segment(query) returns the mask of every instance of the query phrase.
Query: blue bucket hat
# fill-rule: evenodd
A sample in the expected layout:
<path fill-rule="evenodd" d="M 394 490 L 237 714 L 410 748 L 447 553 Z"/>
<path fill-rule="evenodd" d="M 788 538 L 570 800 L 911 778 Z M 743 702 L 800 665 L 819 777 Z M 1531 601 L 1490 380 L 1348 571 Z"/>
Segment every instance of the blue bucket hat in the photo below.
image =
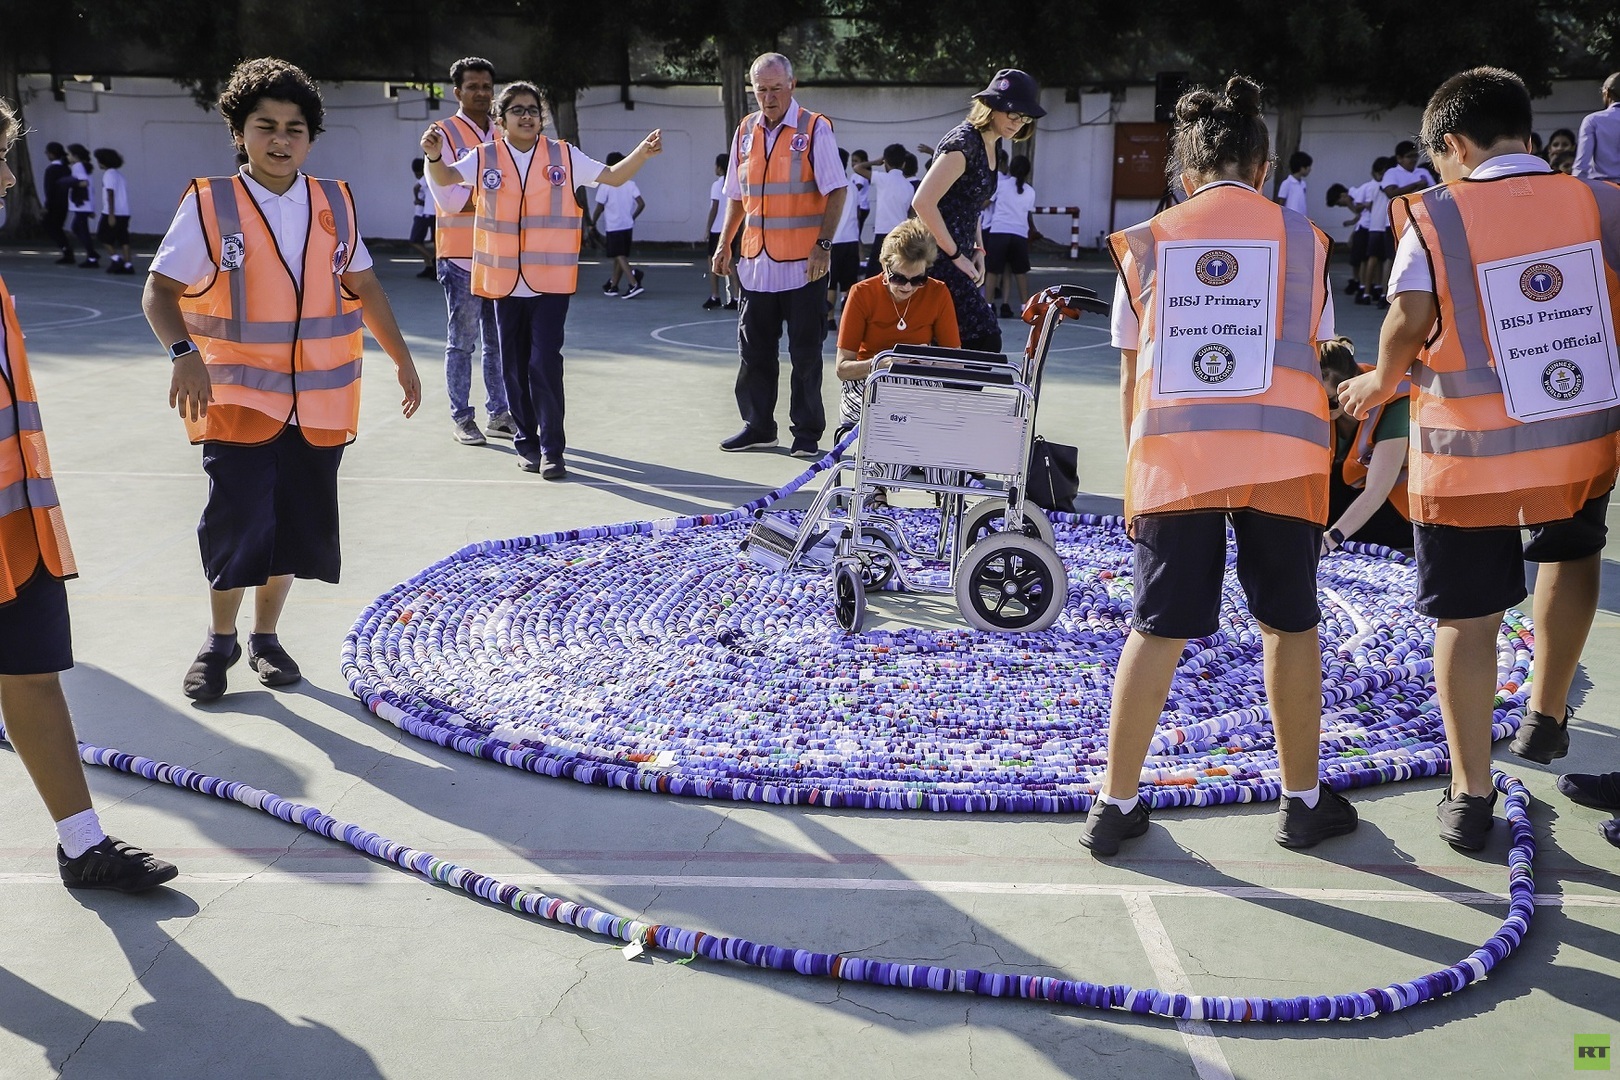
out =
<path fill-rule="evenodd" d="M 1043 117 L 1047 111 L 1039 103 L 1039 85 L 1030 75 L 1020 69 L 1000 69 L 985 89 L 973 95 L 974 99 L 983 102 L 991 108 L 1002 112 L 1019 113 L 1035 118 Z"/>

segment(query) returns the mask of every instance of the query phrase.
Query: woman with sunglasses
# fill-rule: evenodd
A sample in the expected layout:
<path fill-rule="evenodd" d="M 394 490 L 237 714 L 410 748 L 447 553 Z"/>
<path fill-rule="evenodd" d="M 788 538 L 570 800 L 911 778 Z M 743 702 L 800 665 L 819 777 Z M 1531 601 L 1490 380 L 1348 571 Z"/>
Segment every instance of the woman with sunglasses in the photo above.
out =
<path fill-rule="evenodd" d="M 855 284 L 847 295 L 837 340 L 836 373 L 841 382 L 839 439 L 859 422 L 863 382 L 873 369 L 875 355 L 900 344 L 936 345 L 951 348 L 961 348 L 956 312 L 950 292 L 942 282 L 927 276 L 939 250 L 929 229 L 916 219 L 907 219 L 885 236 L 879 257 L 881 273 Z"/>
<path fill-rule="evenodd" d="M 1028 138 L 1035 120 L 1046 113 L 1039 103 L 1039 87 L 1031 76 L 1017 69 L 1001 69 L 984 90 L 976 94 L 966 119 L 941 139 L 934 158 L 911 204 L 916 215 L 928 228 L 940 248 L 932 273 L 949 288 L 965 348 L 999 353 L 1003 344 L 995 312 L 980 290 L 985 274 L 979 214 L 996 189 L 996 175 L 993 165 L 1001 141 Z"/>

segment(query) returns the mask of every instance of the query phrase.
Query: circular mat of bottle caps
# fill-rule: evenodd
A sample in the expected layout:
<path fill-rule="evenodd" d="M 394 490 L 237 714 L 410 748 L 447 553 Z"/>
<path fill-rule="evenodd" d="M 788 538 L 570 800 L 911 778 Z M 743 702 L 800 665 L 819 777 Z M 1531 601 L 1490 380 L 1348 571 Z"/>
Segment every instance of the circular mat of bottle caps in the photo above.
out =
<path fill-rule="evenodd" d="M 770 508 L 831 464 L 829 456 L 787 486 L 725 514 L 630 523 L 469 545 L 376 599 L 362 614 L 346 639 L 343 664 L 351 689 L 376 715 L 423 739 L 524 770 L 613 788 L 752 802 L 887 810 L 1077 812 L 1088 809 L 1104 773 L 1110 689 L 1131 616 L 1131 547 L 1118 518 L 1055 515 L 1056 545 L 1072 581 L 1066 607 L 1052 629 L 1034 634 L 985 634 L 967 626 L 873 629 L 851 636 L 836 625 L 831 573 L 820 565 L 775 574 L 752 564 L 738 548 L 756 509 Z M 1435 774 L 1449 768 L 1432 676 L 1433 625 L 1412 609 L 1413 569 L 1398 553 L 1352 545 L 1323 559 L 1319 575 L 1323 668 L 1322 775 L 1336 790 Z M 1144 797 L 1155 808 L 1276 800 L 1281 789 L 1262 681 L 1260 632 L 1229 572 L 1216 635 L 1188 642 L 1143 771 Z M 1498 695 L 1492 738 L 1511 736 L 1524 714 L 1533 641 L 1527 618 L 1509 611 L 1498 636 Z M 893 525 L 920 538 L 938 522 L 934 510 L 892 509 Z M 903 620 L 905 597 L 884 592 L 881 603 Z"/>

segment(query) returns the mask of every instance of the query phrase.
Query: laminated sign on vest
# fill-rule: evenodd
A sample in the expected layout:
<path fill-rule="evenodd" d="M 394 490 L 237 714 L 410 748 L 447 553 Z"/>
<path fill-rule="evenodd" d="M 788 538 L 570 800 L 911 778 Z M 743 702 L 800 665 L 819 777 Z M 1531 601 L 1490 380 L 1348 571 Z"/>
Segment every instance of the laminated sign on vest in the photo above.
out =
<path fill-rule="evenodd" d="M 1509 415 L 1521 423 L 1597 411 L 1619 403 L 1620 357 L 1611 333 L 1614 323 L 1605 282 L 1601 241 L 1592 242 L 1479 264 L 1477 275 L 1492 351 Z"/>
<path fill-rule="evenodd" d="M 1260 395 L 1270 388 L 1275 354 L 1280 246 L 1275 240 L 1194 240 L 1162 242 L 1159 246 L 1160 286 L 1155 297 L 1154 322 L 1157 332 L 1152 393 L 1155 398 Z"/>

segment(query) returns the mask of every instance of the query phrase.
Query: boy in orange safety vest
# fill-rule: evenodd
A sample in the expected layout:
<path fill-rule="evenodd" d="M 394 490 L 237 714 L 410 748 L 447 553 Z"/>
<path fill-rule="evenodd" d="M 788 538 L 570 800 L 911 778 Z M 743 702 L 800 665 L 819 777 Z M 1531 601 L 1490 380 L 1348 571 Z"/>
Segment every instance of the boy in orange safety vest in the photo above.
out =
<path fill-rule="evenodd" d="M 422 393 L 416 370 L 360 235 L 347 184 L 308 177 L 300 171 L 325 115 L 318 89 L 306 73 L 279 59 L 263 58 L 238 63 L 217 104 L 247 162 L 235 176 L 193 180 L 157 253 L 143 298 L 144 314 L 172 360 L 170 399 L 201 451 L 211 490 L 197 531 L 210 588 L 211 634 L 182 682 L 186 697 L 214 701 L 226 691 L 226 671 L 242 654 L 235 623 L 247 587 L 256 589 L 248 661 L 266 686 L 296 683 L 302 674 L 277 637 L 278 620 L 295 576 L 337 582 L 340 564 L 336 478 L 344 448 L 354 437 L 358 420 L 363 323 L 395 363 L 405 417 L 415 414 Z"/>
<path fill-rule="evenodd" d="M 104 888 L 127 892 L 142 892 L 177 876 L 175 867 L 104 833 L 91 801 L 59 673 L 73 665 L 67 596 L 63 581 L 77 575 L 53 481 L 23 337 L 10 295 L 0 281 L 0 540 L 0 706 L 4 722 L 3 736 L 16 749 L 56 825 L 58 836 L 57 861 L 61 878 L 69 888 Z M 19 136 L 19 123 L 9 103 L 0 99 L 0 200 L 17 180 L 4 159 Z"/>
<path fill-rule="evenodd" d="M 543 114 L 539 91 L 532 83 L 514 82 L 503 89 L 496 108 L 504 137 L 467 150 L 459 157 L 447 157 L 444 134 L 435 124 L 420 137 L 431 180 L 442 188 L 464 183 L 474 190 L 467 204 L 473 211 L 472 292 L 494 300 L 508 404 L 516 430 L 513 443 L 522 469 L 552 481 L 566 477 L 562 346 L 569 301 L 576 289 L 583 213 L 574 195 L 577 188 L 625 184 L 661 149 L 661 132 L 653 130 L 629 156 L 609 167 L 567 143 L 542 136 Z"/>
<path fill-rule="evenodd" d="M 1481 850 L 1494 823 L 1490 753 L 1497 666 L 1496 637 L 1505 610 L 1526 597 L 1525 560 L 1540 564 L 1534 601 L 1535 654 L 1529 710 L 1510 749 L 1543 764 L 1568 753 L 1568 693 L 1597 607 L 1606 510 L 1620 460 L 1620 322 L 1620 186 L 1556 174 L 1527 148 L 1532 128 L 1531 98 L 1518 75 L 1483 66 L 1455 75 L 1436 90 L 1423 115 L 1423 139 L 1442 175 L 1442 186 L 1394 198 L 1391 215 L 1399 235 L 1377 368 L 1340 385 L 1339 401 L 1357 419 L 1391 398 L 1410 369 L 1412 387 L 1409 492 L 1418 576 L 1417 610 L 1436 619 L 1435 674 L 1451 759 L 1451 782 L 1437 809 L 1441 837 L 1460 850 Z M 1580 800 L 1620 809 L 1620 776 L 1565 776 L 1560 787 Z M 1620 845 L 1620 822 L 1609 822 L 1604 834 Z"/>

